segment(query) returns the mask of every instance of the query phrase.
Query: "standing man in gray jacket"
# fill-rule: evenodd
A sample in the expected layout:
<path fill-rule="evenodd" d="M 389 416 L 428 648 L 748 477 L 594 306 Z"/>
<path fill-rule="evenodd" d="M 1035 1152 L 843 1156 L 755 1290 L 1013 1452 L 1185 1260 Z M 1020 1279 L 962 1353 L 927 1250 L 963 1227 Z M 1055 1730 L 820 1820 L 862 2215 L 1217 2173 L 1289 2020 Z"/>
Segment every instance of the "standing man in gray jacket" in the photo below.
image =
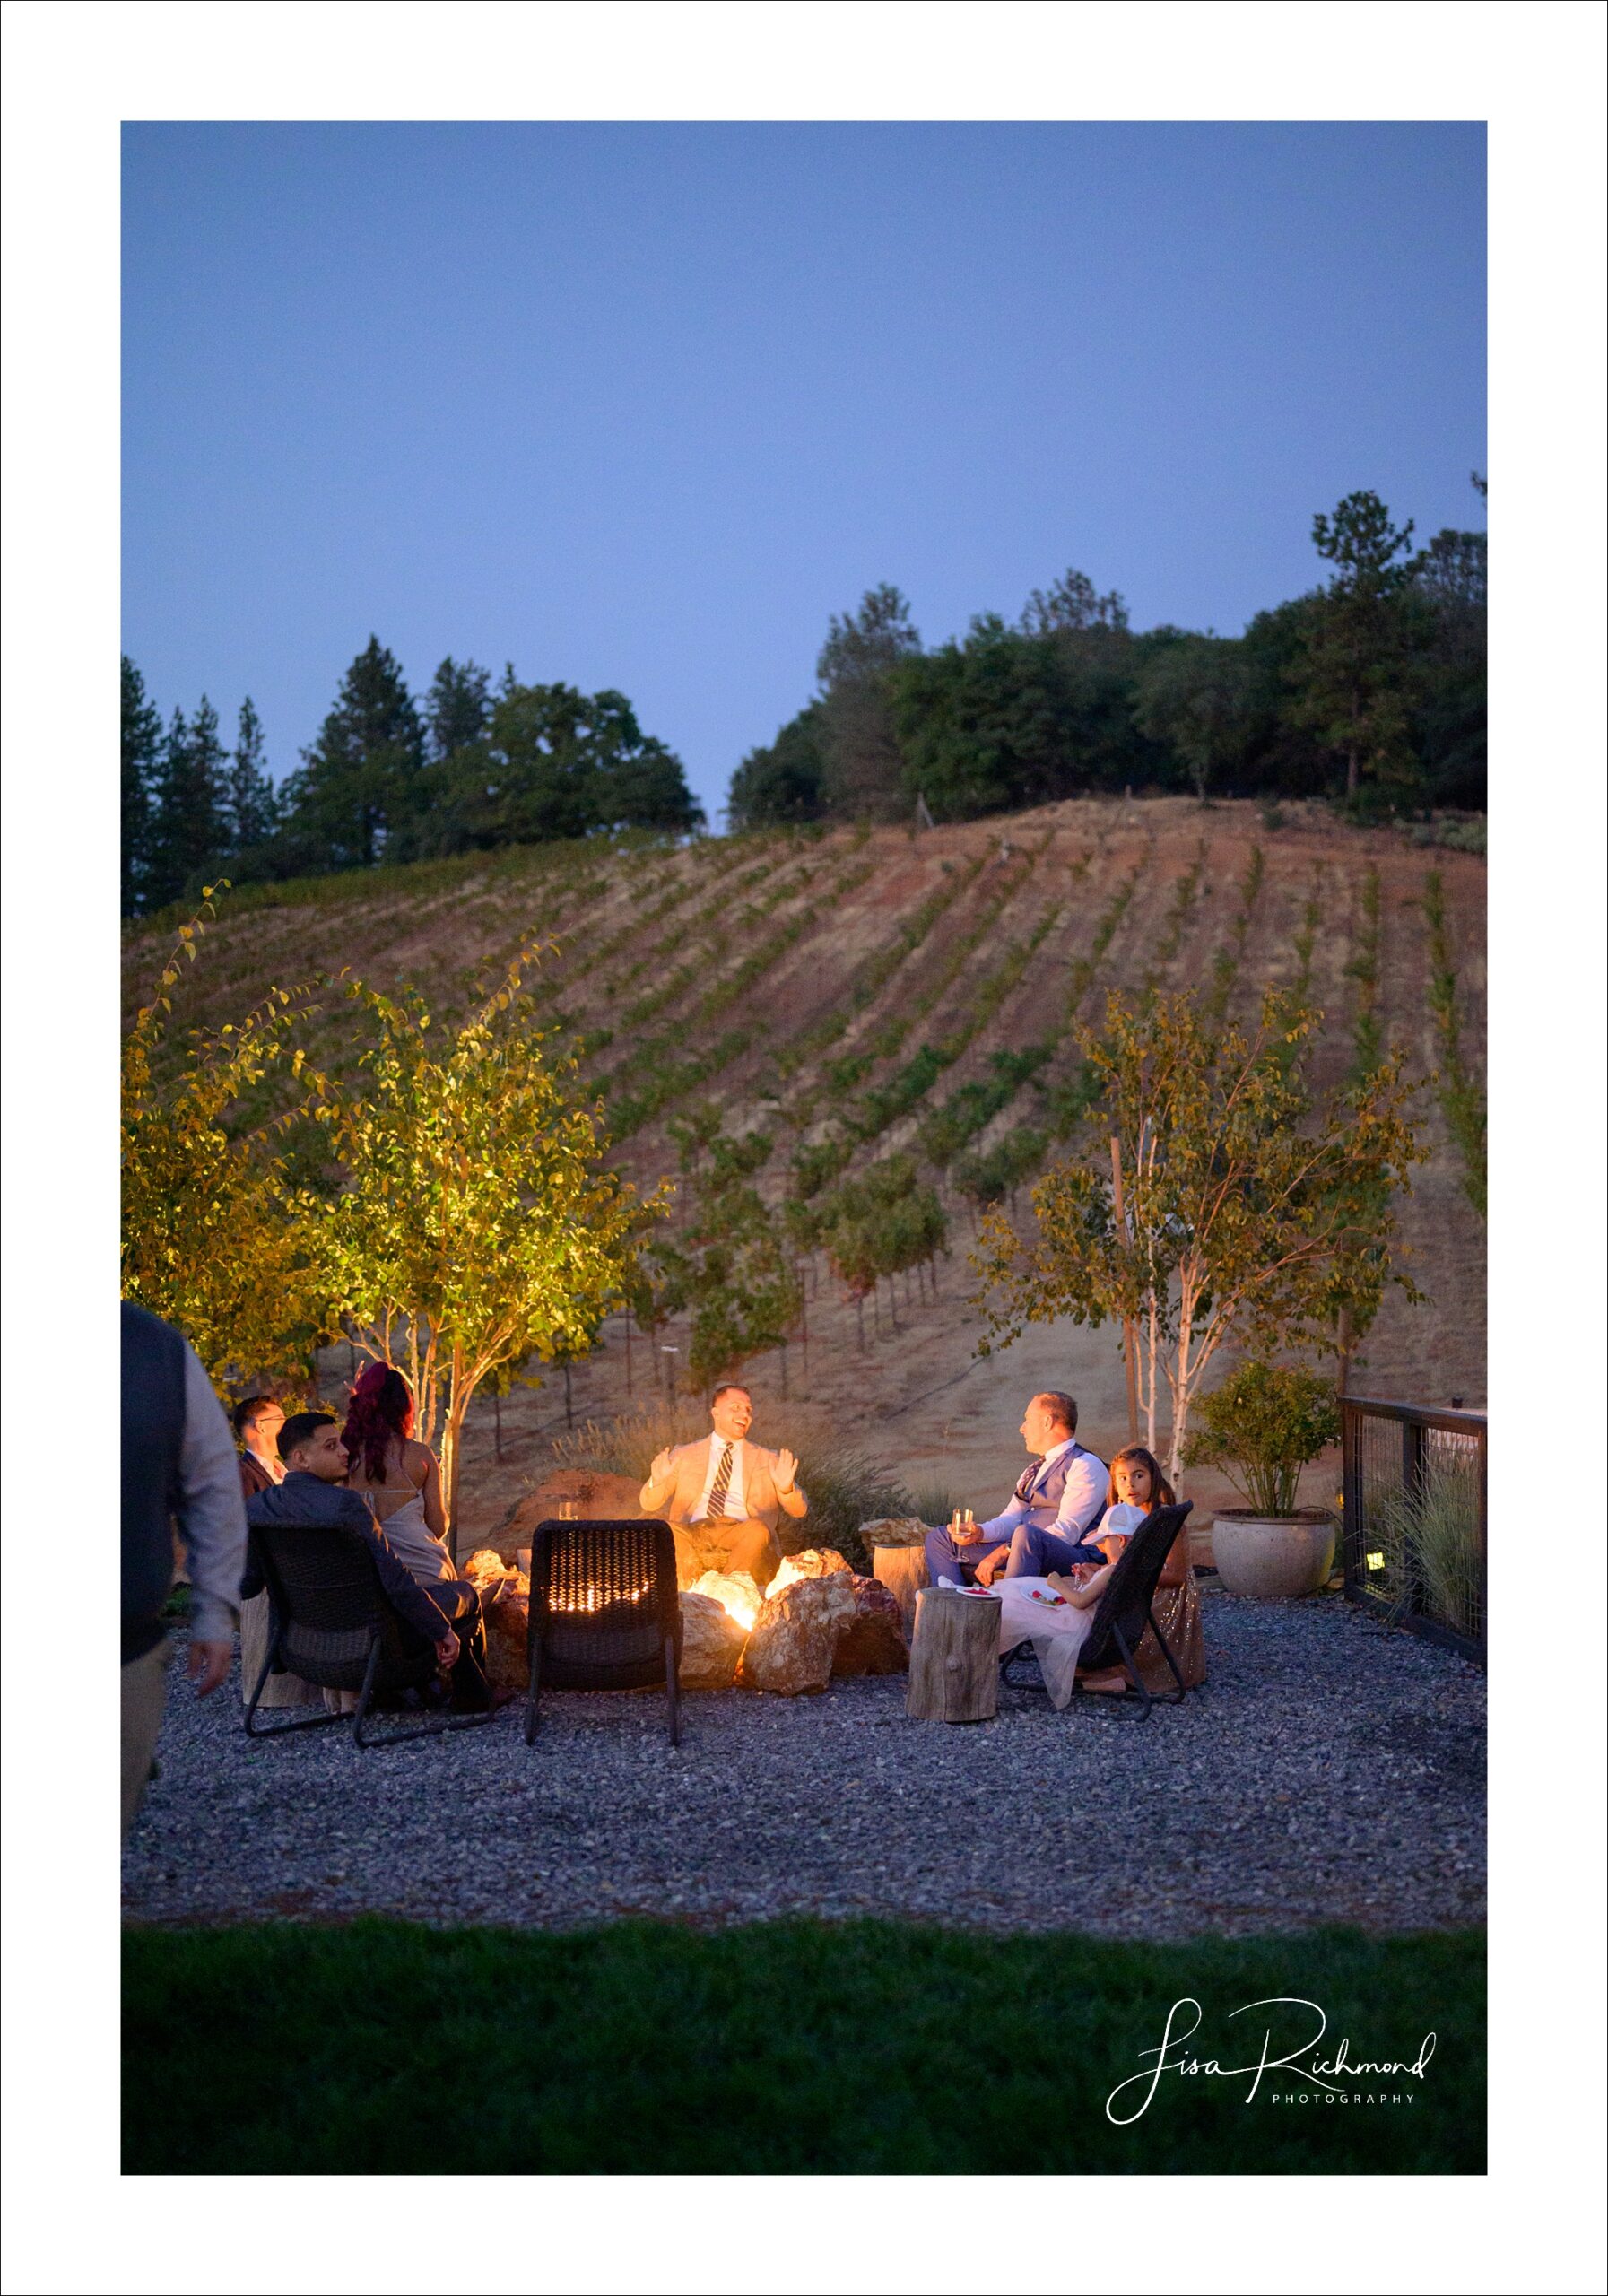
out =
<path fill-rule="evenodd" d="M 122 1828 L 126 1836 L 150 1779 L 163 1706 L 169 1646 L 162 1614 L 175 1574 L 173 1525 L 177 1519 L 192 1592 L 187 1673 L 203 1698 L 221 1686 L 230 1671 L 248 1531 L 230 1426 L 196 1352 L 178 1332 L 134 1302 L 121 1306 L 122 1735 Z"/>

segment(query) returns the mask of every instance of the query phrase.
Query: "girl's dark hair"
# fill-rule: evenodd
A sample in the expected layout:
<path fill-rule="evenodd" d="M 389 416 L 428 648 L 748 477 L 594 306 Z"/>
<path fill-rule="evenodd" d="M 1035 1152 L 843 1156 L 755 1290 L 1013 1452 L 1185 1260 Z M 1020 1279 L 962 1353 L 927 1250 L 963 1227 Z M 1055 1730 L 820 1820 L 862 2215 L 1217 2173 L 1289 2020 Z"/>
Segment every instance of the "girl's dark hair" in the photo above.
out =
<path fill-rule="evenodd" d="M 1152 1453 L 1143 1446 L 1131 1445 L 1118 1451 L 1111 1460 L 1107 1500 L 1108 1507 L 1119 1503 L 1116 1473 L 1118 1464 L 1142 1465 L 1148 1468 L 1151 1481 L 1151 1498 L 1145 1512 L 1152 1511 L 1159 1505 L 1172 1505 L 1176 1503 L 1176 1494 Z"/>
<path fill-rule="evenodd" d="M 392 1366 L 369 1364 L 354 1385 L 342 1439 L 354 1464 L 361 1457 L 366 1479 L 381 1484 L 386 1482 L 386 1455 L 393 1441 L 399 1444 L 407 1439 L 413 1421 L 413 1401 L 406 1380 Z"/>

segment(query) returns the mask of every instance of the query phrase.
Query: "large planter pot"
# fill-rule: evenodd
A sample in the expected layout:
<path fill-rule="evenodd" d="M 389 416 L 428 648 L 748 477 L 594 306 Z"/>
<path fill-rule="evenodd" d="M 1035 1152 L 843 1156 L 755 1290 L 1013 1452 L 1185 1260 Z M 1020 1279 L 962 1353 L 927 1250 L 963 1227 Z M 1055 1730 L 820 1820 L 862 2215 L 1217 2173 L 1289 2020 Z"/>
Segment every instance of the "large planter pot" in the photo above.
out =
<path fill-rule="evenodd" d="M 1213 1557 L 1222 1587 L 1230 1593 L 1265 1597 L 1292 1597 L 1312 1594 L 1323 1587 L 1332 1570 L 1336 1533 L 1334 1518 L 1323 1510 L 1303 1510 L 1291 1517 L 1266 1518 L 1248 1510 L 1229 1509 L 1217 1512 L 1212 1533 Z"/>

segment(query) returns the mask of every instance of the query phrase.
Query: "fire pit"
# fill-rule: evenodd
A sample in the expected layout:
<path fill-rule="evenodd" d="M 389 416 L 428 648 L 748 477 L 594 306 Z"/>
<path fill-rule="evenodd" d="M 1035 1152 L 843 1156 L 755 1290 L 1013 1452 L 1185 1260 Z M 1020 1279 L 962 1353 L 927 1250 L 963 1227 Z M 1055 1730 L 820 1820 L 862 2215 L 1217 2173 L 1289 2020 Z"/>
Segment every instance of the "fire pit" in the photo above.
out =
<path fill-rule="evenodd" d="M 538 1725 L 540 1689 L 623 1690 L 665 1684 L 670 1742 L 679 1744 L 678 1671 L 681 1633 L 674 1538 L 668 1526 L 656 1519 L 620 1519 L 604 1521 L 543 1521 L 536 1526 L 531 1553 L 528 1627 L 529 1680 L 526 1723 L 526 1743 L 533 1744 Z"/>

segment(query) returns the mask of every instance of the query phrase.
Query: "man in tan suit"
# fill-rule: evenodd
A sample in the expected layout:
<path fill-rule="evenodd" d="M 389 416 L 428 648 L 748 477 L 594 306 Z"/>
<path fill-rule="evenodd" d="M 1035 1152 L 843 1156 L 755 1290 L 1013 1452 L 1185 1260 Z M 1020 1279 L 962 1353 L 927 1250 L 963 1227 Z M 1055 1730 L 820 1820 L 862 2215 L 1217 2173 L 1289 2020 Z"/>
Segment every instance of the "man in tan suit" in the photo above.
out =
<path fill-rule="evenodd" d="M 745 1440 L 752 1419 L 752 1398 L 743 1387 L 730 1382 L 717 1388 L 710 1407 L 712 1436 L 657 1453 L 639 1495 L 643 1513 L 661 1516 L 672 1525 L 675 1539 L 679 1586 L 686 1587 L 708 1570 L 750 1573 L 763 1590 L 779 1562 L 773 1538 L 779 1510 L 799 1519 L 807 1514 L 807 1499 L 796 1481 L 797 1462 L 790 1450 L 769 1451 Z"/>

